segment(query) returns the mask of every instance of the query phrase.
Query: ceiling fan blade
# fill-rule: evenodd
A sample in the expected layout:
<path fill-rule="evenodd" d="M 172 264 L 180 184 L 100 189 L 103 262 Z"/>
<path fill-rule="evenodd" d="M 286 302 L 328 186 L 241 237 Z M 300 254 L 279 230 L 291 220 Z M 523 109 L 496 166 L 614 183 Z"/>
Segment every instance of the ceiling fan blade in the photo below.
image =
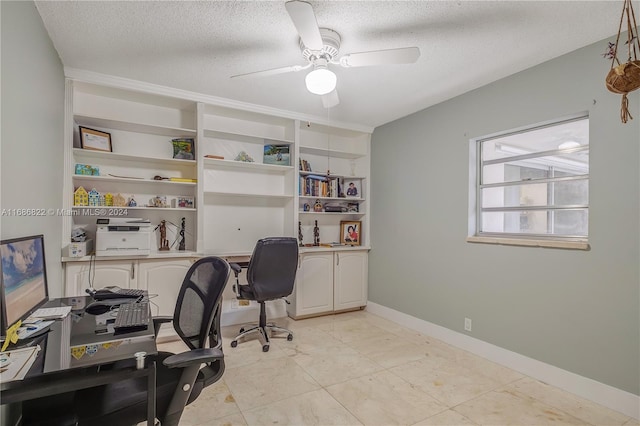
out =
<path fill-rule="evenodd" d="M 297 65 L 278 68 L 260 71 L 242 74 L 236 75 L 231 76 L 231 78 L 239 78 L 256 77 L 260 77 L 280 74 L 290 72 L 296 72 L 310 67 L 312 65 L 310 64 L 306 66 L 301 66 Z"/>
<path fill-rule="evenodd" d="M 307 48 L 311 50 L 315 50 L 319 51 L 323 49 L 323 42 L 314 12 L 310 3 L 303 1 L 294 0 L 284 4 L 302 41 Z"/>
<path fill-rule="evenodd" d="M 338 95 L 336 88 L 333 91 L 327 94 L 323 95 L 322 94 L 322 98 L 323 106 L 326 108 L 330 108 L 339 104 L 340 101 Z"/>
<path fill-rule="evenodd" d="M 416 62 L 420 55 L 420 51 L 418 47 L 409 47 L 407 48 L 403 48 L 365 52 L 353 53 L 342 56 L 339 61 L 340 65 L 344 67 L 354 67 L 380 65 L 393 64 L 406 64 Z"/>

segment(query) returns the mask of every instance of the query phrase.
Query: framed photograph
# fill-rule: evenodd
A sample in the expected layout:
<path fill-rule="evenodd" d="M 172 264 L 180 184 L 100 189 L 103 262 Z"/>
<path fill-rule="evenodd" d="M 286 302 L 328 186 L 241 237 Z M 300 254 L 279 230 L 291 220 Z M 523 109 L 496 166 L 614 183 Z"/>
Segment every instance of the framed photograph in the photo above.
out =
<path fill-rule="evenodd" d="M 351 245 L 361 245 L 361 221 L 340 221 L 340 233 L 341 231 L 340 241 L 342 244 Z"/>
<path fill-rule="evenodd" d="M 110 133 L 105 132 L 80 126 L 79 125 L 80 139 L 82 148 L 85 149 L 100 151 L 112 152 L 111 136 Z"/>
<path fill-rule="evenodd" d="M 263 164 L 268 164 L 288 166 L 291 165 L 290 160 L 290 146 L 283 144 L 273 145 L 269 144 L 264 146 Z"/>
<path fill-rule="evenodd" d="M 172 139 L 173 151 L 173 158 L 176 159 L 194 160 L 195 158 L 194 154 L 195 140 L 192 138 L 178 138 Z"/>
<path fill-rule="evenodd" d="M 360 198 L 361 196 L 360 192 L 361 190 L 360 185 L 360 181 L 358 180 L 350 180 L 347 178 L 345 178 L 344 185 L 344 190 L 347 198 Z"/>

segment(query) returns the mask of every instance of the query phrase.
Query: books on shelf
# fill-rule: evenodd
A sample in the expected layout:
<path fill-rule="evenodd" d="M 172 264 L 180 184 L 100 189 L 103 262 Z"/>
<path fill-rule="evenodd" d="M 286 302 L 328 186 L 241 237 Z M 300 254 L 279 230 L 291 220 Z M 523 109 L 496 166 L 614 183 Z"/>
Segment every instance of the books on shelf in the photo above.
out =
<path fill-rule="evenodd" d="M 339 178 L 335 178 L 317 175 L 307 175 L 299 177 L 299 195 L 304 196 L 325 197 L 336 198 L 340 197 L 342 185 Z"/>
<path fill-rule="evenodd" d="M 303 171 L 310 172 L 312 171 L 311 166 L 309 162 L 301 158 L 299 160 L 299 170 Z"/>

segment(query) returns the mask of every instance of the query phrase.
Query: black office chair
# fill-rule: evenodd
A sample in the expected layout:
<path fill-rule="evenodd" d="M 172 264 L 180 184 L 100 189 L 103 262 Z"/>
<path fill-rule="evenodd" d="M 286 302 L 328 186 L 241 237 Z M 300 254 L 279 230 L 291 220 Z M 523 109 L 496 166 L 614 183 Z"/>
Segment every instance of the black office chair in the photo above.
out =
<path fill-rule="evenodd" d="M 179 354 L 163 352 L 147 357 L 147 362 L 156 362 L 157 369 L 156 388 L 156 416 L 163 426 L 178 425 L 184 407 L 196 399 L 203 388 L 219 380 L 224 373 L 224 359 L 220 329 L 220 319 L 223 291 L 230 275 L 230 267 L 226 261 L 217 257 L 206 257 L 195 262 L 188 271 L 180 289 L 173 317 L 154 318 L 156 338 L 161 324 L 172 321 L 177 333 L 190 350 Z M 79 425 L 134 425 L 147 419 L 147 381 L 143 378 L 88 389 L 77 393 L 74 403 Z"/>
<path fill-rule="evenodd" d="M 237 347 L 238 339 L 255 332 L 260 334 L 264 343 L 262 348 L 265 353 L 269 350 L 270 331 L 287 333 L 287 340 L 293 340 L 293 335 L 291 331 L 266 322 L 266 315 L 265 302 L 285 297 L 292 293 L 298 265 L 298 242 L 295 238 L 285 237 L 268 237 L 258 241 L 255 247 L 247 268 L 247 285 L 240 285 L 238 279 L 241 268 L 238 264 L 230 264 L 237 278 L 234 288 L 239 299 L 257 301 L 260 305 L 260 315 L 258 324 L 248 329 L 241 328 L 240 333 L 231 343 L 231 347 Z"/>

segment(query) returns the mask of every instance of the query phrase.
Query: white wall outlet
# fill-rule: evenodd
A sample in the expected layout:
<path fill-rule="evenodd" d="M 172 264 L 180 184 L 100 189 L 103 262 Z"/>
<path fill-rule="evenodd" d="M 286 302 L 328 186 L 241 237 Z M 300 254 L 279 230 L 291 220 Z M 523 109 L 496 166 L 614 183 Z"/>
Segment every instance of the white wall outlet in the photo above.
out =
<path fill-rule="evenodd" d="M 465 331 L 467 331 L 471 332 L 472 330 L 472 320 L 469 318 L 465 318 L 464 321 L 464 327 Z"/>

